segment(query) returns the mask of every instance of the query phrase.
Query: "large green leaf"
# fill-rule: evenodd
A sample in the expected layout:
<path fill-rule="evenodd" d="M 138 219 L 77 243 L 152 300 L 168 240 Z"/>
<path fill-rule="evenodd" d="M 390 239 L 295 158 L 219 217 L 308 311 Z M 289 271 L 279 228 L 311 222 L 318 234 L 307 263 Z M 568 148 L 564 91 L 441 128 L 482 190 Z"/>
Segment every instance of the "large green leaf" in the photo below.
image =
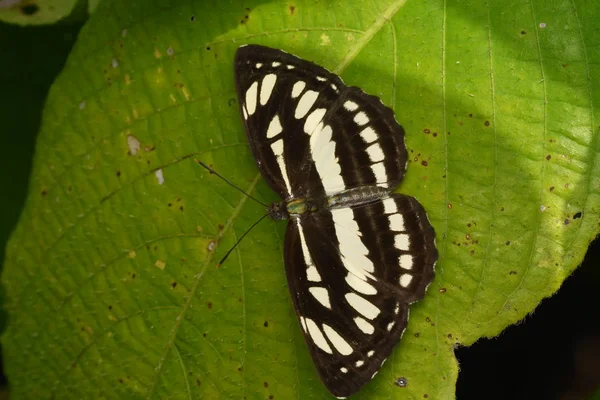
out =
<path fill-rule="evenodd" d="M 440 257 L 436 278 L 424 300 L 414 306 L 404 339 L 376 378 L 361 391 L 357 398 L 452 398 L 458 369 L 452 348 L 495 334 L 533 310 L 540 300 L 554 293 L 582 259 L 589 242 L 598 233 L 600 173 L 597 106 L 600 102 L 600 33 L 596 27 L 600 11 L 583 0 L 470 2 L 434 1 L 377 1 L 367 6 L 342 2 L 169 2 L 104 1 L 83 30 L 63 72 L 50 93 L 38 142 L 28 202 L 8 247 L 4 274 L 9 326 L 2 339 L 14 398 L 291 398 L 328 398 L 308 356 L 287 292 L 282 259 L 283 223 L 265 222 L 259 225 L 220 269 L 215 264 L 246 228 L 264 213 L 263 209 L 193 163 L 196 156 L 266 203 L 276 199 L 258 174 L 245 141 L 233 87 L 232 60 L 236 47 L 248 41 L 283 48 L 339 72 L 347 83 L 359 86 L 391 105 L 406 130 L 411 162 L 400 191 L 416 196 L 424 205 L 437 232 Z M 392 383 L 400 375 L 409 381 L 404 389 Z"/>

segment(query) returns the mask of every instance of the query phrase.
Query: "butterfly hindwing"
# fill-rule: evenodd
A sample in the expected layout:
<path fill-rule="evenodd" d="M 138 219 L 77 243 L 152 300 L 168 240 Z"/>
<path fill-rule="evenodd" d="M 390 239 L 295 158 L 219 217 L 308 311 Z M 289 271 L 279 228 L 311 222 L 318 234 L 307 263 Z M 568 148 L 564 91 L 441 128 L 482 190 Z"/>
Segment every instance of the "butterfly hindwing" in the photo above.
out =
<path fill-rule="evenodd" d="M 399 340 L 406 326 L 409 304 L 422 298 L 433 276 L 433 270 L 437 255 L 434 243 L 434 233 L 420 204 L 412 197 L 394 194 L 390 198 L 355 207 L 333 209 L 303 216 L 290 222 L 286 236 L 285 251 L 286 274 L 297 315 L 312 357 L 323 382 L 335 396 L 345 397 L 355 392 L 373 377 Z"/>

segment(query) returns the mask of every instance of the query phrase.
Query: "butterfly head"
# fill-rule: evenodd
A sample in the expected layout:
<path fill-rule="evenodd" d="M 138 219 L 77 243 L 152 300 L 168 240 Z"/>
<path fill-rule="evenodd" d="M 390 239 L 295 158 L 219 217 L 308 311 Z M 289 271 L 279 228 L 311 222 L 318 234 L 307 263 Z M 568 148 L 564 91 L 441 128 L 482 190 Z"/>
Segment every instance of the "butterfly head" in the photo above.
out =
<path fill-rule="evenodd" d="M 287 209 L 285 204 L 282 202 L 273 202 L 267 209 L 269 217 L 274 220 L 285 220 L 289 219 L 289 213 Z"/>

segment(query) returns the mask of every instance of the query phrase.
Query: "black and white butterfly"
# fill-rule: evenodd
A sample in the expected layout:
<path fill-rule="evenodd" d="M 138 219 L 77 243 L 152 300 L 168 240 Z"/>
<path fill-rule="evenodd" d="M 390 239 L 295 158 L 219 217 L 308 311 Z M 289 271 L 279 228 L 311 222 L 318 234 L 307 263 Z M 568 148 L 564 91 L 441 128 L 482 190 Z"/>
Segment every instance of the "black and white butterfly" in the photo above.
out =
<path fill-rule="evenodd" d="M 403 179 L 407 161 L 403 129 L 396 121 L 393 112 L 376 97 L 366 94 L 358 88 L 346 86 L 338 76 L 317 65 L 282 51 L 256 45 L 246 45 L 238 48 L 235 59 L 235 77 L 242 117 L 250 147 L 263 177 L 284 201 L 272 204 L 268 212 L 273 219 L 289 219 L 285 240 L 284 255 L 287 280 L 299 322 L 316 368 L 325 385 L 334 396 L 343 397 L 351 395 L 372 379 L 400 339 L 407 324 L 410 304 L 422 298 L 433 277 L 437 255 L 434 232 L 423 208 L 414 198 L 391 192 Z"/>

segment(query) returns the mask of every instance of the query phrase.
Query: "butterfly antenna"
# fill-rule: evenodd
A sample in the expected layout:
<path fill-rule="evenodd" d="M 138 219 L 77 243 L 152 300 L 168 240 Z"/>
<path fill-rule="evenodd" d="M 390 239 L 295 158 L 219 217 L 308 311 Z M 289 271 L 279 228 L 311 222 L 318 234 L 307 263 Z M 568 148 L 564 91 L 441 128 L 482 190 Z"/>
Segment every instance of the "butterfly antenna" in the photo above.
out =
<path fill-rule="evenodd" d="M 227 252 L 217 265 L 218 269 L 225 261 L 231 253 L 238 245 L 247 234 L 259 223 L 266 217 L 270 214 L 268 213 L 264 215 L 257 221 L 250 226 L 236 242 Z"/>
<path fill-rule="evenodd" d="M 235 185 L 218 173 L 213 169 L 201 161 L 197 159 L 194 159 L 196 163 L 197 163 L 209 171 L 210 173 L 215 175 L 221 179 L 230 186 L 247 196 L 256 202 L 262 205 L 266 208 L 269 208 L 269 206 L 244 191 L 240 188 Z"/>

